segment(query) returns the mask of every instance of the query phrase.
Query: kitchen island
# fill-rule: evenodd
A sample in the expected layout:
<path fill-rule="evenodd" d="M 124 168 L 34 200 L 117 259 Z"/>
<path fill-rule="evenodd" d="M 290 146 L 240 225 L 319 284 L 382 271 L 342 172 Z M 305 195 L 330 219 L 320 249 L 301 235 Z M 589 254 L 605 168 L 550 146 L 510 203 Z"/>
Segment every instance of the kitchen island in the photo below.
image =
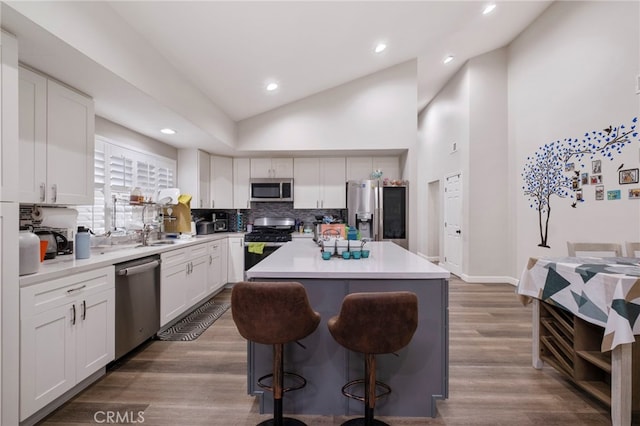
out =
<path fill-rule="evenodd" d="M 319 247 L 311 241 L 294 241 L 286 244 L 261 262 L 246 272 L 247 279 L 254 281 L 297 281 L 305 286 L 311 305 L 322 317 L 317 330 L 301 342 L 306 349 L 294 343 L 285 345 L 285 371 L 293 371 L 308 379 L 307 387 L 284 395 L 284 409 L 288 414 L 359 415 L 363 412 L 363 403 L 342 396 L 341 389 L 348 381 L 363 377 L 364 363 L 362 355 L 347 350 L 334 341 L 327 328 L 328 319 L 338 314 L 345 294 L 360 292 L 411 291 L 417 294 L 419 302 L 419 324 L 411 343 L 396 354 L 377 355 L 377 379 L 391 386 L 393 393 L 377 401 L 375 414 L 383 416 L 432 417 L 436 416 L 436 400 L 448 398 L 448 284 L 449 272 L 391 242 L 368 242 L 365 247 L 370 250 L 369 258 L 347 260 L 336 257 L 326 260 L 322 259 Z M 272 408 L 272 395 L 257 386 L 257 379 L 272 371 L 272 346 L 248 342 L 248 393 L 259 396 L 261 412 L 270 412 Z"/>

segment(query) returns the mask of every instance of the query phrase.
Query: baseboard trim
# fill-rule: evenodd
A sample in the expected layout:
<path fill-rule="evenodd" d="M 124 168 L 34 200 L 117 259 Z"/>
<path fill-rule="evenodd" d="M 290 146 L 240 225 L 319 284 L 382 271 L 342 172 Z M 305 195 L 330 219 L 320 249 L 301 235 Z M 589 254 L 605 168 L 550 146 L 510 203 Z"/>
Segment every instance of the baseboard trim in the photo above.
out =
<path fill-rule="evenodd" d="M 439 256 L 428 256 L 423 253 L 419 252 L 418 251 L 417 255 L 431 262 L 439 262 L 440 259 Z"/>
<path fill-rule="evenodd" d="M 462 280 L 468 283 L 507 283 L 517 287 L 518 281 L 516 278 L 505 276 L 472 276 L 465 274 L 461 274 L 460 277 Z"/>

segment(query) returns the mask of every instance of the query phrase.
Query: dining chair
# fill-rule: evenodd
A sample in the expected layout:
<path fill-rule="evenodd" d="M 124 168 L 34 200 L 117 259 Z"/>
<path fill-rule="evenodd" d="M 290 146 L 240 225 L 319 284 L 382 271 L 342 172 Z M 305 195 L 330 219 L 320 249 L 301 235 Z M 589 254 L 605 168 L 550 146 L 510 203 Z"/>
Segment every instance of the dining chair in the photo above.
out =
<path fill-rule="evenodd" d="M 609 257 L 613 256 L 618 257 L 622 257 L 622 248 L 621 244 L 615 243 L 589 243 L 567 242 L 568 255 L 572 257 L 580 256 L 601 257 Z"/>
<path fill-rule="evenodd" d="M 636 257 L 640 258 L 640 242 L 627 242 L 625 243 L 626 249 L 626 256 L 629 257 Z"/>

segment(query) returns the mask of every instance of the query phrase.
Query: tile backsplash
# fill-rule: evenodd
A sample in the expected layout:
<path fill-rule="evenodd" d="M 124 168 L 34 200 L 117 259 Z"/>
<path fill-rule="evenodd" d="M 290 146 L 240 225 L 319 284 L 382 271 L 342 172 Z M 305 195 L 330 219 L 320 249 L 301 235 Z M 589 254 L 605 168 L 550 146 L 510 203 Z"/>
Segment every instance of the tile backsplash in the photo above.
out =
<path fill-rule="evenodd" d="M 243 223 L 245 228 L 247 223 L 253 223 L 256 218 L 263 217 L 291 217 L 305 223 L 311 223 L 315 221 L 315 216 L 325 215 L 329 215 L 346 220 L 346 210 L 338 209 L 293 209 L 293 202 L 253 202 L 250 209 L 240 209 L 243 216 Z M 230 209 L 223 210 L 217 209 L 192 209 L 192 216 L 195 218 L 203 218 L 210 221 L 213 213 L 227 213 L 229 220 L 229 227 L 231 231 L 236 231 L 236 225 L 235 220 L 236 210 Z"/>

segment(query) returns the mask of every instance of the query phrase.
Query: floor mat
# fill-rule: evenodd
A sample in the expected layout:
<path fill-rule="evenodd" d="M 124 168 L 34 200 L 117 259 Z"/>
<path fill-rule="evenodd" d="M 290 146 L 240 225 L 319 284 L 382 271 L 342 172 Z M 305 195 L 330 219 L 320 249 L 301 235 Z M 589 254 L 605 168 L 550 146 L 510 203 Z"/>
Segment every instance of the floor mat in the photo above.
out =
<path fill-rule="evenodd" d="M 231 303 L 217 303 L 210 300 L 178 322 L 167 329 L 157 334 L 157 339 L 165 341 L 192 341 L 196 339 L 225 312 L 229 309 Z"/>

